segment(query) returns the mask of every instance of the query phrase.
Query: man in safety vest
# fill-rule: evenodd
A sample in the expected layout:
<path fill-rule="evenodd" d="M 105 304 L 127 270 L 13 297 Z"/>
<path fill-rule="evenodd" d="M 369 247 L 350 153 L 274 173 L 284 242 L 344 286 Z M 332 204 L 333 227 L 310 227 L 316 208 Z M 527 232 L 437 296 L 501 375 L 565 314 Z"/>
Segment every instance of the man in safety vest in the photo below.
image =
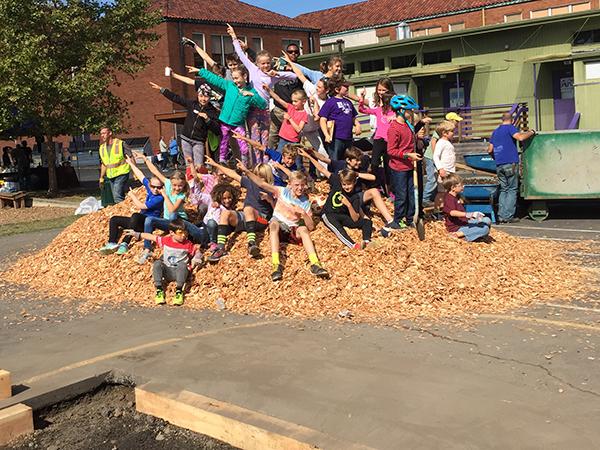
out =
<path fill-rule="evenodd" d="M 100 143 L 99 154 L 101 161 L 99 184 L 102 189 L 104 183 L 105 177 L 108 178 L 115 203 L 119 203 L 125 199 L 126 193 L 127 182 L 129 178 L 130 167 L 125 159 L 125 155 L 132 155 L 130 150 L 119 138 L 114 138 L 111 129 L 106 127 L 101 129 L 100 134 Z"/>

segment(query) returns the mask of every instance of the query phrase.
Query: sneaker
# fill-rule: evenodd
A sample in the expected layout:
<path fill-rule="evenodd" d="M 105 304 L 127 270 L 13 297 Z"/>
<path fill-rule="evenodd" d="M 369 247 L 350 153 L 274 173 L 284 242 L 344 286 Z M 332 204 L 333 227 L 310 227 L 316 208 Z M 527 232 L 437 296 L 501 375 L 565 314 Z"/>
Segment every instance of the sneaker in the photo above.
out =
<path fill-rule="evenodd" d="M 209 247 L 209 251 L 212 253 L 213 252 L 219 248 L 218 244 L 213 242 L 214 243 L 210 243 Z"/>
<path fill-rule="evenodd" d="M 275 282 L 281 280 L 283 277 L 283 269 L 282 265 L 278 265 L 276 269 L 272 272 L 271 277 L 272 281 Z"/>
<path fill-rule="evenodd" d="M 209 255 L 207 259 L 210 263 L 217 263 L 226 253 L 225 248 L 223 247 L 219 247 Z"/>
<path fill-rule="evenodd" d="M 117 255 L 122 255 L 127 253 L 129 248 L 127 243 L 123 242 L 124 243 L 119 244 L 118 248 L 116 252 Z"/>
<path fill-rule="evenodd" d="M 151 255 L 151 253 L 150 251 L 145 249 L 140 255 L 137 261 L 137 263 L 141 265 L 145 264 Z"/>
<path fill-rule="evenodd" d="M 184 301 L 184 295 L 182 291 L 183 290 L 176 290 L 175 295 L 173 302 L 173 305 L 178 306 L 179 306 L 183 305 Z"/>
<path fill-rule="evenodd" d="M 314 264 L 312 264 L 310 268 L 311 273 L 319 278 L 323 278 L 324 279 L 329 278 L 329 273 L 322 267 L 318 265 Z"/>
<path fill-rule="evenodd" d="M 516 223 L 520 222 L 520 219 L 517 217 L 512 217 L 512 218 L 504 220 L 505 219 L 500 219 L 498 222 L 501 224 L 505 224 Z"/>
<path fill-rule="evenodd" d="M 157 305 L 161 305 L 166 303 L 165 296 L 163 289 L 157 289 L 155 296 L 155 304 Z"/>
<path fill-rule="evenodd" d="M 100 251 L 99 252 L 104 255 L 107 255 L 115 252 L 116 250 L 117 252 L 118 244 L 114 243 L 108 243 L 98 250 Z"/>
<path fill-rule="evenodd" d="M 248 252 L 249 254 L 252 258 L 256 258 L 260 257 L 260 250 L 258 246 L 257 246 L 255 242 L 250 242 L 248 245 Z"/>
<path fill-rule="evenodd" d="M 390 221 L 385 227 L 392 230 L 397 230 L 401 229 L 401 225 L 398 223 L 394 221 Z"/>
<path fill-rule="evenodd" d="M 378 230 L 382 237 L 387 238 L 389 237 L 392 231 L 389 227 L 385 226 Z"/>
<path fill-rule="evenodd" d="M 355 243 L 352 247 L 353 250 L 360 250 L 362 249 L 361 244 L 362 243 Z"/>

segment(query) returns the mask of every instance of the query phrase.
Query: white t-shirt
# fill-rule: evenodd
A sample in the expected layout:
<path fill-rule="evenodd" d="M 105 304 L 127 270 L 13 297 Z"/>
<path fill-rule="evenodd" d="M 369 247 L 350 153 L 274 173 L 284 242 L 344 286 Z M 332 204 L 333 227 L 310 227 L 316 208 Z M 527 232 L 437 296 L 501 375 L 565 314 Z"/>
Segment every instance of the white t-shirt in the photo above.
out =
<path fill-rule="evenodd" d="M 446 139 L 440 138 L 437 142 L 433 154 L 433 160 L 437 170 L 443 169 L 448 172 L 454 173 L 456 171 L 455 166 L 456 158 L 454 146 Z"/>
<path fill-rule="evenodd" d="M 308 121 L 305 126 L 303 130 L 304 133 L 308 133 L 316 131 L 319 129 L 319 123 L 314 120 L 313 113 L 310 106 L 310 99 L 314 96 L 316 99 L 319 109 L 320 109 L 326 101 L 319 98 L 316 93 L 316 86 L 311 81 L 307 79 L 303 84 L 303 88 L 308 96 L 308 100 L 305 104 L 305 110 L 308 115 Z"/>

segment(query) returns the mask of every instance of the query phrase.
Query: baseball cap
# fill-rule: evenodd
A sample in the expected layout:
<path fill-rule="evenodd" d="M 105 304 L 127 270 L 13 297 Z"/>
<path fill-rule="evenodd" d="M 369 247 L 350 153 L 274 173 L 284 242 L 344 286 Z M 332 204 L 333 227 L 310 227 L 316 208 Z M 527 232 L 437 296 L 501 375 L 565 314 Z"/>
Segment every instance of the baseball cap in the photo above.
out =
<path fill-rule="evenodd" d="M 453 120 L 459 122 L 465 119 L 463 119 L 463 118 L 456 113 L 454 112 L 449 112 L 451 113 L 447 113 L 445 117 L 446 120 Z"/>

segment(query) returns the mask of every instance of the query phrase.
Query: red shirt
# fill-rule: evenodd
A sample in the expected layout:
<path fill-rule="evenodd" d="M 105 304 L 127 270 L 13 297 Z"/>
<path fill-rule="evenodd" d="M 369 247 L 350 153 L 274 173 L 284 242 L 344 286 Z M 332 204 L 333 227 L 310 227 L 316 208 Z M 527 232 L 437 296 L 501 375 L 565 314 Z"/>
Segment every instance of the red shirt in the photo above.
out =
<path fill-rule="evenodd" d="M 454 210 L 465 212 L 464 205 L 458 201 L 458 198 L 454 196 L 449 193 L 446 193 L 443 202 L 444 202 L 443 211 L 445 215 L 445 223 L 446 227 L 449 232 L 454 232 L 458 231 L 460 227 L 467 225 L 468 221 L 465 217 L 455 217 L 450 215 L 450 212 Z"/>
<path fill-rule="evenodd" d="M 290 142 L 294 142 L 295 143 L 300 142 L 299 134 L 293 127 L 289 120 L 283 120 L 280 128 L 279 135 L 282 138 Z M 304 109 L 300 110 L 296 110 L 292 103 L 288 103 L 287 108 L 287 112 L 292 120 L 298 125 L 302 122 L 307 123 L 308 119 L 308 115 Z"/>
<path fill-rule="evenodd" d="M 398 121 L 394 121 L 390 125 L 387 136 L 387 151 L 389 158 L 389 165 L 391 170 L 398 171 L 408 171 L 413 169 L 413 164 L 412 160 L 404 158 L 404 155 L 415 151 L 415 138 L 414 134 L 410 128 L 406 123 L 399 123 Z"/>

